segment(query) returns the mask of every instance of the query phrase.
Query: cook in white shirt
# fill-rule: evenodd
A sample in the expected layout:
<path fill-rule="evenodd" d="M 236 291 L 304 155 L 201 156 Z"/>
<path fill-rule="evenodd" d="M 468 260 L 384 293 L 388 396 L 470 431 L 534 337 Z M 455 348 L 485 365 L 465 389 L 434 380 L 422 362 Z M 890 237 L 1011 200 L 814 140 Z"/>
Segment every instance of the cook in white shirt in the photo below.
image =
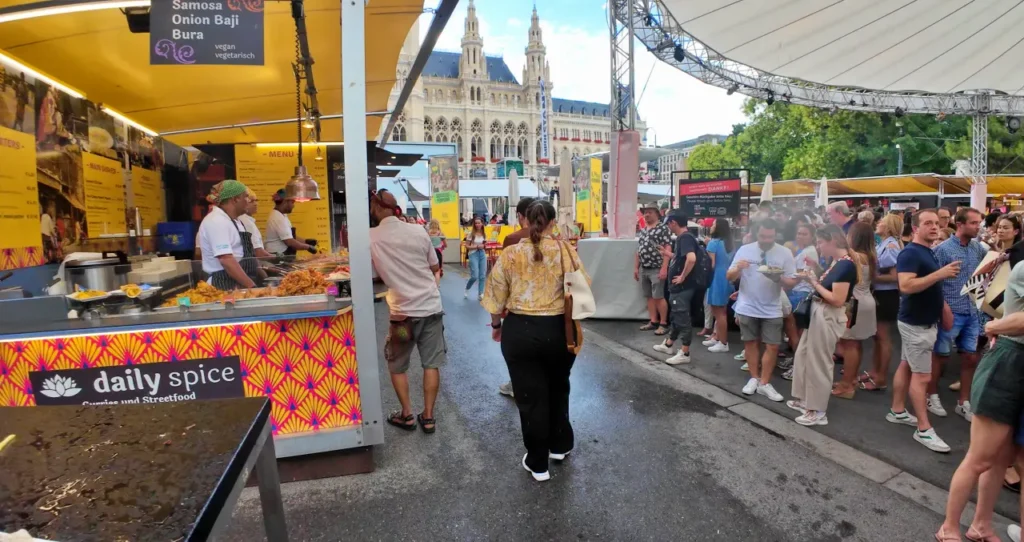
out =
<path fill-rule="evenodd" d="M 285 189 L 280 189 L 273 196 L 275 207 L 268 216 L 266 231 L 265 247 L 268 252 L 276 254 L 293 254 L 299 250 L 305 250 L 315 254 L 317 247 L 294 239 L 292 224 L 287 216 L 293 211 L 295 203 L 294 199 L 286 197 Z"/>
<path fill-rule="evenodd" d="M 245 230 L 251 234 L 252 241 L 256 256 L 261 258 L 270 257 L 274 256 L 265 249 L 262 235 L 255 221 L 254 217 L 258 210 L 258 198 L 251 190 L 247 190 L 247 202 L 246 213 L 238 218 L 243 225 Z"/>
<path fill-rule="evenodd" d="M 199 244 L 202 255 L 202 269 L 211 275 L 209 283 L 220 290 L 229 290 L 240 287 L 245 288 L 255 288 L 255 281 L 247 275 L 240 264 L 245 252 L 240 233 L 247 232 L 238 218 L 243 215 L 248 204 L 245 185 L 235 180 L 227 180 L 222 183 L 218 198 L 218 204 L 203 220 L 199 229 Z"/>

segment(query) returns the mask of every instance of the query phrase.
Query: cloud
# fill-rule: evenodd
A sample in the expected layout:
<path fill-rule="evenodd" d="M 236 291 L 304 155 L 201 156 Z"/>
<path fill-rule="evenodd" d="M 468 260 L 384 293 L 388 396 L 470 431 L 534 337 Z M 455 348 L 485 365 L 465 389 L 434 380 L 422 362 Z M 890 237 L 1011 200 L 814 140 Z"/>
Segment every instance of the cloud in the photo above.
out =
<path fill-rule="evenodd" d="M 638 108 L 640 116 L 654 130 L 648 131 L 648 139 L 663 145 L 709 133 L 731 133 L 731 125 L 745 121 L 741 108 L 743 97 L 739 95 L 727 96 L 725 90 L 705 84 L 654 57 L 638 42 L 635 47 L 635 78 L 638 96 L 643 91 Z M 542 18 L 541 24 L 555 97 L 608 103 L 610 94 L 610 47 L 607 29 L 602 24 L 584 28 L 572 17 L 561 21 Z M 488 20 L 491 4 L 477 3 L 477 14 L 486 54 L 503 56 L 513 74 L 520 78 L 525 61 L 525 50 L 528 40 L 525 24 L 519 25 L 519 19 L 490 14 L 498 24 L 492 25 Z M 460 2 L 437 43 L 437 49 L 460 51 L 468 2 Z M 433 16 L 425 15 L 421 20 L 420 28 L 421 40 L 425 35 Z"/>

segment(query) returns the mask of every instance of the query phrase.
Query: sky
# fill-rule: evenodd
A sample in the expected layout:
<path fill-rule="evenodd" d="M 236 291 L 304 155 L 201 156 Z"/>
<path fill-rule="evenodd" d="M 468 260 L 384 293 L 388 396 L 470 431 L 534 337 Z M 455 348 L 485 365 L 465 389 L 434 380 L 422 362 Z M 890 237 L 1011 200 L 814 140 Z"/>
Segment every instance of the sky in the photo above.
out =
<path fill-rule="evenodd" d="M 658 59 L 637 42 L 635 49 L 635 80 L 640 98 L 638 112 L 652 130 L 647 131 L 648 144 L 664 145 L 710 133 L 729 134 L 734 124 L 746 121 L 741 109 L 743 97 L 739 95 L 727 96 L 725 90 L 707 85 Z M 537 0 L 536 5 L 541 22 L 542 36 L 551 70 L 554 97 L 608 103 L 610 92 L 610 48 L 606 6 L 604 0 Z M 521 79 L 531 15 L 531 4 L 524 1 L 474 0 L 486 55 L 502 55 L 517 79 Z M 468 0 L 461 0 L 434 49 L 460 51 Z M 432 18 L 432 14 L 424 14 L 420 21 L 420 38 L 424 37 Z"/>

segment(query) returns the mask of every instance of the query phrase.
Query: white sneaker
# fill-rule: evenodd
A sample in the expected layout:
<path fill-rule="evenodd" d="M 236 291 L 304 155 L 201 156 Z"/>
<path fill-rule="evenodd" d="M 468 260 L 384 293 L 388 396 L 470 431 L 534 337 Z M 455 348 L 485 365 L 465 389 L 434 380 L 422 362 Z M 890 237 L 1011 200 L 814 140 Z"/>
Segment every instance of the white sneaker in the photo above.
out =
<path fill-rule="evenodd" d="M 973 418 L 973 412 L 969 401 L 964 401 L 963 403 L 959 404 L 955 407 L 955 413 L 959 415 L 969 422 L 972 422 Z"/>
<path fill-rule="evenodd" d="M 467 288 L 464 292 L 464 298 L 467 299 L 468 299 L 469 294 L 469 290 Z"/>
<path fill-rule="evenodd" d="M 740 370 L 746 372 L 750 371 L 749 370 L 749 366 L 748 363 L 744 363 L 740 366 Z"/>
<path fill-rule="evenodd" d="M 725 353 L 729 352 L 729 346 L 724 343 L 719 342 L 709 347 L 708 351 L 714 353 Z"/>
<path fill-rule="evenodd" d="M 1007 534 L 1012 542 L 1021 542 L 1021 526 L 1014 524 L 1008 526 L 1007 530 Z"/>
<path fill-rule="evenodd" d="M 499 386 L 499 394 L 514 398 L 514 391 L 511 382 L 507 382 Z"/>
<path fill-rule="evenodd" d="M 672 347 L 666 346 L 665 342 L 662 342 L 653 346 L 653 349 L 658 352 L 669 355 L 675 354 L 676 350 Z"/>
<path fill-rule="evenodd" d="M 484 297 L 484 295 L 483 294 L 479 294 L 478 299 L 480 301 L 482 301 Z"/>
<path fill-rule="evenodd" d="M 740 361 L 746 361 L 745 355 L 745 351 L 741 351 L 740 353 L 735 356 L 734 357 L 735 360 Z"/>
<path fill-rule="evenodd" d="M 801 413 L 802 414 L 806 414 L 807 410 L 803 402 L 799 400 L 795 399 L 786 402 L 786 406 L 792 409 Z"/>
<path fill-rule="evenodd" d="M 560 454 L 549 452 L 549 459 L 557 461 L 564 461 L 569 454 L 571 452 L 567 452 L 563 454 Z"/>
<path fill-rule="evenodd" d="M 936 433 L 933 428 L 929 428 L 928 430 L 923 432 L 919 430 L 914 432 L 914 440 L 920 443 L 929 449 L 936 452 L 942 453 L 946 453 L 950 452 L 950 448 Z"/>
<path fill-rule="evenodd" d="M 542 482 L 550 480 L 550 473 L 546 471 L 541 473 L 534 472 L 527 466 L 526 461 L 528 454 L 525 454 L 523 458 L 522 463 L 523 468 L 530 472 L 535 481 Z"/>
<path fill-rule="evenodd" d="M 778 393 L 770 383 L 761 385 L 760 383 L 757 387 L 757 393 L 764 396 L 773 401 L 778 402 L 782 402 L 785 398 L 780 394 Z"/>
<path fill-rule="evenodd" d="M 948 414 L 942 405 L 939 396 L 936 394 L 931 394 L 927 399 L 927 410 L 937 416 L 942 417 L 946 417 Z"/>
<path fill-rule="evenodd" d="M 916 427 L 918 423 L 917 417 L 905 410 L 900 413 L 896 413 L 891 409 L 886 415 L 885 420 L 891 423 L 907 425 Z"/>
<path fill-rule="evenodd" d="M 671 365 L 686 364 L 691 362 L 690 356 L 681 349 L 680 349 L 678 353 L 669 358 L 665 360 L 665 363 Z"/>
<path fill-rule="evenodd" d="M 828 420 L 825 412 L 808 411 L 795 419 L 796 423 L 806 426 L 824 425 L 828 425 Z"/>
<path fill-rule="evenodd" d="M 783 374 L 781 375 L 784 380 L 791 381 L 794 379 L 794 369 L 795 368 L 791 367 L 790 368 L 783 372 Z"/>
<path fill-rule="evenodd" d="M 702 345 L 706 347 L 711 347 L 717 344 L 719 344 L 718 343 L 717 339 L 711 338 L 708 339 L 702 342 Z"/>
<path fill-rule="evenodd" d="M 750 378 L 747 383 L 742 389 L 742 393 L 746 395 L 753 395 L 758 389 L 759 381 L 755 378 Z"/>

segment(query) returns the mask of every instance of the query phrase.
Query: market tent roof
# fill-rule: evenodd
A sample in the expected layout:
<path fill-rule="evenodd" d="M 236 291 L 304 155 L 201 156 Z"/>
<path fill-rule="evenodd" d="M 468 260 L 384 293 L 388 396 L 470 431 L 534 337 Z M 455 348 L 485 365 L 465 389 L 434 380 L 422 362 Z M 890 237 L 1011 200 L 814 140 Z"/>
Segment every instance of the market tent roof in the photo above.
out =
<path fill-rule="evenodd" d="M 490 179 L 484 180 L 473 179 L 459 181 L 459 198 L 469 198 L 508 197 L 509 179 Z M 384 187 L 393 192 L 404 193 L 403 186 L 407 183 L 410 200 L 415 201 L 429 200 L 429 181 L 425 179 L 398 179 L 386 181 L 394 184 L 394 187 L 386 186 L 384 182 L 378 180 L 378 187 Z M 521 177 L 518 181 L 520 193 L 520 197 L 534 197 L 539 194 L 545 195 L 542 191 L 538 191 L 537 184 L 531 179 Z"/>
<path fill-rule="evenodd" d="M 0 51 L 86 95 L 88 100 L 106 105 L 155 131 L 165 132 L 295 118 L 295 82 L 292 65 L 295 59 L 295 27 L 288 2 L 265 2 L 265 66 L 150 66 L 149 61 L 149 34 L 130 32 L 124 15 L 117 8 L 34 18 L 0 24 Z M 384 112 L 395 81 L 398 54 L 412 25 L 422 12 L 424 0 L 374 0 L 366 6 L 366 112 Z M 321 115 L 342 114 L 340 1 L 336 0 L 305 0 L 306 22 Z M 178 144 L 295 141 L 295 123 L 281 124 L 212 130 L 167 137 Z M 342 140 L 341 119 L 322 120 L 321 141 Z M 367 139 L 376 139 L 383 115 L 367 117 Z M 0 0 L 0 9 L 32 4 L 34 0 Z"/>
<path fill-rule="evenodd" d="M 989 0 L 982 2 L 959 0 L 935 0 L 927 2 L 796 2 L 789 0 L 661 0 L 684 30 L 722 57 L 772 74 L 821 84 L 891 91 L 915 91 L 944 94 L 983 89 L 1018 95 L 1024 87 L 1024 8 L 1018 0 Z"/>
<path fill-rule="evenodd" d="M 967 177 L 929 174 L 838 179 L 829 179 L 829 198 L 837 198 L 845 196 L 903 194 L 937 194 L 941 180 L 944 196 L 966 196 L 970 194 L 971 179 Z M 813 197 L 820 181 L 808 179 L 777 181 L 773 183 L 773 196 L 802 196 Z M 987 191 L 989 195 L 1015 194 L 1024 193 L 1024 176 L 994 176 L 986 176 L 988 184 Z M 751 194 L 755 196 L 760 195 L 762 184 L 750 185 Z"/>

